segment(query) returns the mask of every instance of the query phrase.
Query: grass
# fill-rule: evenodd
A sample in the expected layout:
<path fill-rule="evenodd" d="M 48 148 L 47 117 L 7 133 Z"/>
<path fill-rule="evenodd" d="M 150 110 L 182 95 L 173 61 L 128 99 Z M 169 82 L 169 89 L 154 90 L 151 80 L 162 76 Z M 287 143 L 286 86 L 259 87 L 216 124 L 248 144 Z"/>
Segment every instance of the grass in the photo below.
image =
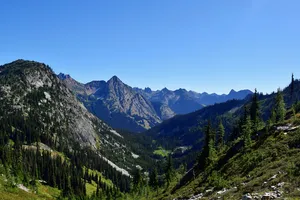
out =
<path fill-rule="evenodd" d="M 90 169 L 84 168 L 84 170 L 88 170 L 88 172 L 90 175 L 93 174 L 97 174 L 99 178 L 100 176 L 101 178 L 101 182 L 105 183 L 107 186 L 112 187 L 113 187 L 114 184 L 113 184 L 111 180 L 105 178 L 100 172 L 96 170 L 92 170 Z M 86 183 L 86 193 L 89 197 L 90 196 L 95 192 L 96 192 L 97 188 L 97 186 L 96 182 L 92 181 L 92 183 Z"/>
<path fill-rule="evenodd" d="M 164 149 L 160 146 L 159 148 L 158 146 L 158 150 L 157 148 L 153 153 L 153 154 L 158 155 L 162 157 L 166 157 L 172 152 L 170 150 L 166 150 Z"/>
<path fill-rule="evenodd" d="M 60 190 L 56 189 L 58 188 L 53 188 L 49 186 L 41 185 L 43 184 L 38 183 L 38 191 L 36 195 L 33 191 L 27 192 L 22 190 L 16 187 L 11 187 L 7 186 L 7 182 L 5 177 L 1 175 L 0 180 L 0 199 L 3 200 L 53 200 L 57 198 L 60 194 Z"/>
<path fill-rule="evenodd" d="M 97 185 L 93 180 L 92 183 L 86 183 L 86 193 L 89 197 L 90 196 L 95 192 L 96 192 L 97 188 Z"/>
<path fill-rule="evenodd" d="M 106 185 L 112 187 L 114 186 L 113 182 L 109 179 L 106 179 L 99 171 L 95 170 L 88 169 L 88 173 L 91 174 L 97 174 L 99 178 L 100 176 L 101 178 L 101 182 L 105 183 Z M 86 168 L 83 169 L 86 170 Z"/>
<path fill-rule="evenodd" d="M 176 190 L 174 194 L 170 194 L 172 190 L 168 190 L 151 199 L 160 199 L 164 200 L 178 198 L 188 198 L 193 194 L 205 193 L 205 191 L 211 188 L 214 188 L 214 193 L 207 195 L 207 199 L 216 199 L 220 197 L 226 199 L 240 199 L 246 193 L 257 193 L 262 195 L 266 192 L 272 191 L 269 187 L 275 186 L 279 183 L 283 182 L 287 185 L 281 189 L 286 192 L 283 194 L 286 199 L 300 199 L 300 189 L 299 185 L 300 181 L 300 129 L 285 133 L 273 129 L 268 133 L 263 134 L 257 141 L 253 141 L 253 144 L 249 150 L 241 150 L 227 160 L 224 165 L 218 165 L 217 163 L 207 168 L 199 174 L 196 178 L 191 180 L 187 184 Z M 217 192 L 224 188 L 232 189 L 235 187 L 237 188 L 222 195 L 218 195 Z M 219 152 L 218 158 L 220 159 L 224 158 L 227 150 L 223 152 Z M 276 179 L 270 179 L 273 175 L 277 175 Z M 161 154 L 162 149 L 158 149 L 158 154 Z M 284 124 L 290 123 L 290 120 L 286 120 Z"/>

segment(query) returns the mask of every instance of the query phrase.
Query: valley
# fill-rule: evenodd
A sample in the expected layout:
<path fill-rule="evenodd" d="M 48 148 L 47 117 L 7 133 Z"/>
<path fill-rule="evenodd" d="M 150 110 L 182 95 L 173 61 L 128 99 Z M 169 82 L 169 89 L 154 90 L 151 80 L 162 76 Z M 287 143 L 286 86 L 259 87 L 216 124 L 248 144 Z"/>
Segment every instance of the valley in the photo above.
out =
<path fill-rule="evenodd" d="M 154 92 L 149 88 L 144 90 L 128 86 L 115 76 L 108 81 L 95 81 L 85 84 L 78 83 L 68 75 L 61 74 L 57 76 L 48 65 L 33 61 L 17 60 L 0 67 L 0 139 L 0 195 L 5 199 L 139 199 L 167 200 L 172 199 L 231 199 L 296 198 L 299 194 L 299 166 L 300 87 L 300 81 L 292 77 L 291 83 L 285 88 L 271 94 L 261 94 L 256 91 L 237 92 L 231 91 L 228 96 L 221 95 L 203 107 L 193 108 L 190 113 L 182 112 L 174 106 L 195 105 L 191 101 L 201 103 L 201 98 L 191 98 L 186 90 L 176 91 L 163 90 Z"/>

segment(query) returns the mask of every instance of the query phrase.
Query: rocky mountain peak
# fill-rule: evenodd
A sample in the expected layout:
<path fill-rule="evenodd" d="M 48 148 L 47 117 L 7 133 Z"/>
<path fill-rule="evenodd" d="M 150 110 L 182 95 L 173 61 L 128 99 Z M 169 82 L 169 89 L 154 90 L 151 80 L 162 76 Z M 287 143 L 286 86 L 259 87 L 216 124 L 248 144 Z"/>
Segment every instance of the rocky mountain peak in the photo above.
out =
<path fill-rule="evenodd" d="M 161 92 L 166 93 L 170 93 L 171 91 L 165 87 L 161 90 Z"/>
<path fill-rule="evenodd" d="M 124 83 L 115 75 L 106 82 L 108 83 Z"/>
<path fill-rule="evenodd" d="M 144 91 L 147 93 L 152 93 L 152 92 L 151 88 L 147 87 L 145 87 Z"/>
<path fill-rule="evenodd" d="M 174 91 L 176 94 L 184 94 L 188 93 L 186 89 L 181 88 Z"/>
<path fill-rule="evenodd" d="M 62 80 L 71 79 L 71 76 L 69 74 L 59 73 L 58 76 L 58 78 Z"/>
<path fill-rule="evenodd" d="M 234 94 L 237 92 L 233 89 L 231 89 L 229 93 L 229 95 Z"/>

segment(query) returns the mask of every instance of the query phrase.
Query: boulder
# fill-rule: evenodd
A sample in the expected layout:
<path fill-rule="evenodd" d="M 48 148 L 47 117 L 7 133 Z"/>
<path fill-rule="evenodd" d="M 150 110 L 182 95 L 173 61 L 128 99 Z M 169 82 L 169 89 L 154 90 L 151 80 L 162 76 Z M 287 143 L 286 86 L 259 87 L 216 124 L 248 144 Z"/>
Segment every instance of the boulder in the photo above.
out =
<path fill-rule="evenodd" d="M 251 195 L 251 194 L 248 193 L 248 194 L 243 195 L 242 200 L 252 200 L 253 199 Z"/>

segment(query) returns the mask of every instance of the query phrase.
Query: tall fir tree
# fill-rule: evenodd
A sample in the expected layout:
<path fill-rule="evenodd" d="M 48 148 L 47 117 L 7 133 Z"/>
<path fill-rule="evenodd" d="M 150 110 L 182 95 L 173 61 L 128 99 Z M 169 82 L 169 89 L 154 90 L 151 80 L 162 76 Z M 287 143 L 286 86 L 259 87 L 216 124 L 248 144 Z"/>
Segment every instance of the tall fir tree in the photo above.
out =
<path fill-rule="evenodd" d="M 295 82 L 294 79 L 294 75 L 292 72 L 291 85 L 291 95 L 290 93 L 291 97 L 292 103 L 294 103 L 294 86 Z"/>
<path fill-rule="evenodd" d="M 202 168 L 209 165 L 209 164 L 215 160 L 216 156 L 216 148 L 215 150 L 216 144 L 216 133 L 214 129 L 212 127 L 211 122 L 212 121 L 208 120 L 207 124 L 204 129 L 205 139 L 204 145 L 202 149 L 201 153 L 198 159 L 198 162 L 199 166 L 203 166 L 200 168 Z"/>
<path fill-rule="evenodd" d="M 256 132 L 257 132 L 260 119 L 260 111 L 258 97 L 258 93 L 256 88 L 255 91 L 252 97 L 252 100 L 250 110 L 250 116 L 252 124 L 253 131 Z"/>
<path fill-rule="evenodd" d="M 174 174 L 173 163 L 172 159 L 172 155 L 170 154 L 169 153 L 167 160 L 165 171 L 165 179 L 168 187 L 169 185 L 172 180 L 172 178 Z"/>
<path fill-rule="evenodd" d="M 157 191 L 159 185 L 157 184 L 159 184 L 158 179 L 158 175 L 156 167 L 154 167 L 154 169 L 150 172 L 149 183 L 150 187 L 154 188 L 153 189 Z"/>
<path fill-rule="evenodd" d="M 217 143 L 218 149 L 221 149 L 224 145 L 225 129 L 223 125 L 222 120 L 220 120 L 218 127 L 217 136 L 218 140 Z"/>
<path fill-rule="evenodd" d="M 276 97 L 275 106 L 276 118 L 276 122 L 283 122 L 286 114 L 286 110 L 284 101 L 282 93 L 280 89 L 278 89 Z"/>
<path fill-rule="evenodd" d="M 140 169 L 136 169 L 134 172 L 133 177 L 133 188 L 135 192 L 140 192 L 142 187 L 142 176 L 141 171 Z"/>
<path fill-rule="evenodd" d="M 247 149 L 251 146 L 252 142 L 251 136 L 252 134 L 252 125 L 250 117 L 247 117 L 246 122 L 243 126 L 242 133 L 242 140 L 243 138 L 245 148 Z"/>
<path fill-rule="evenodd" d="M 270 126 L 271 126 L 276 123 L 276 112 L 275 108 L 272 108 L 270 117 L 269 122 Z"/>
<path fill-rule="evenodd" d="M 212 135 L 210 138 L 209 144 L 208 147 L 209 151 L 208 158 L 206 160 L 206 164 L 207 166 L 215 162 L 216 158 L 217 158 L 217 154 L 215 146 L 215 131 L 212 131 L 212 134 L 214 134 L 214 138 Z"/>

